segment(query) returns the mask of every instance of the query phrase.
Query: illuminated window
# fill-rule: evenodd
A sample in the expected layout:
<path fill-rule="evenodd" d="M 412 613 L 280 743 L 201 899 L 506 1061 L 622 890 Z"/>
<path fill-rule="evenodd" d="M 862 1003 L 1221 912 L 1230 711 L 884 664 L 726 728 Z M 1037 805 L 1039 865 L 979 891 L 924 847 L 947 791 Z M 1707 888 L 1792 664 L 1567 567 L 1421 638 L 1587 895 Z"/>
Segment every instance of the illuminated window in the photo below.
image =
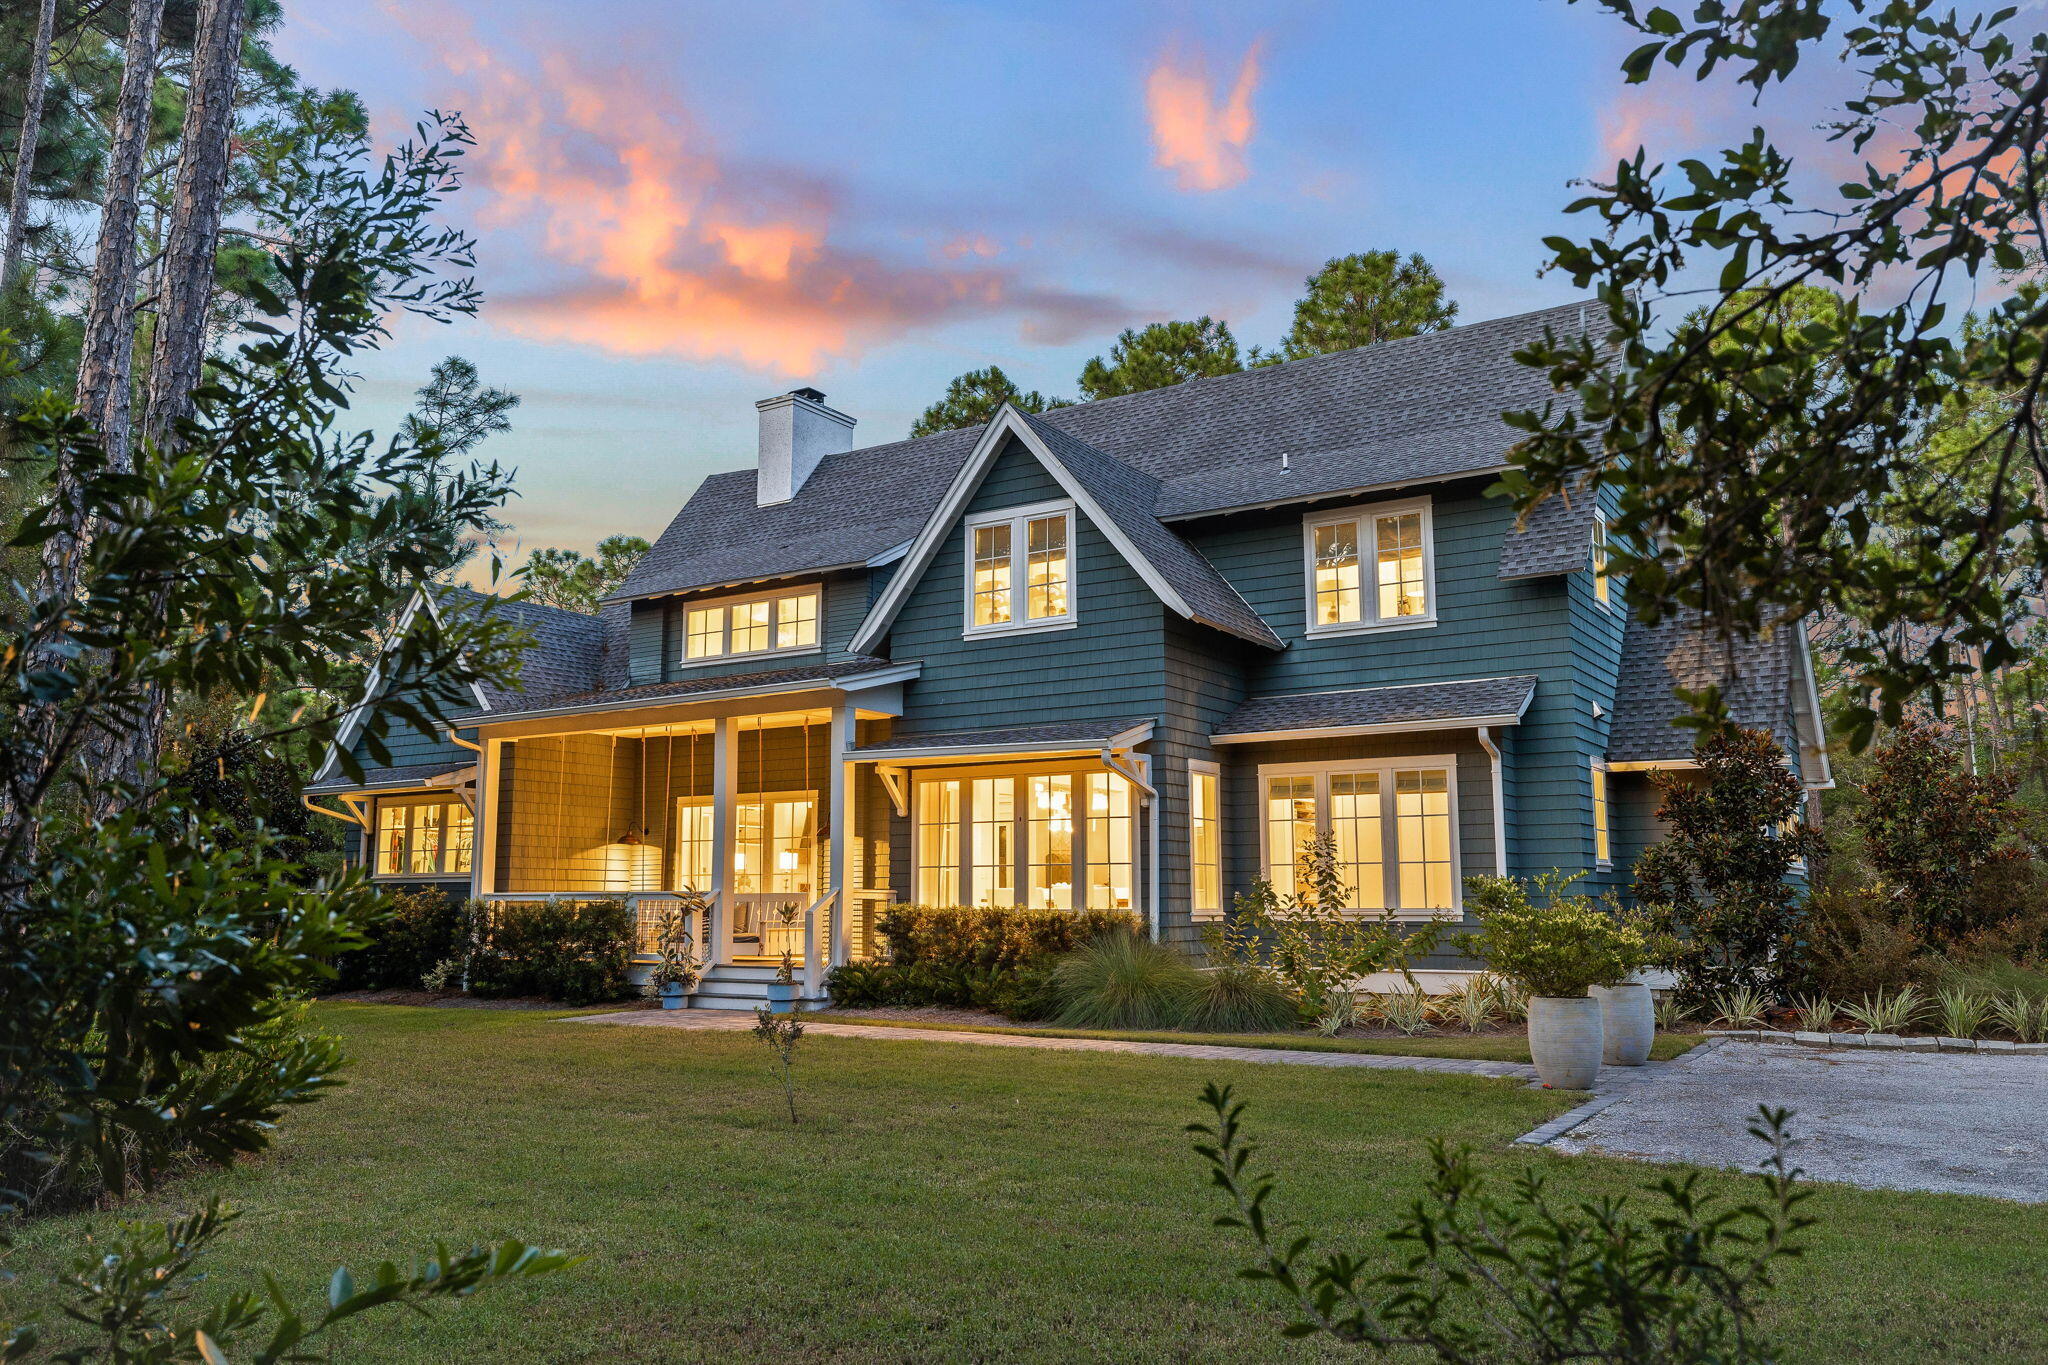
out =
<path fill-rule="evenodd" d="M 916 817 L 917 870 L 916 895 L 919 903 L 938 907 L 959 904 L 961 784 L 957 779 L 920 783 Z"/>
<path fill-rule="evenodd" d="M 1609 544 L 1608 526 L 1604 514 L 1595 510 L 1592 531 L 1592 568 L 1594 592 L 1597 600 L 1605 606 L 1611 603 L 1611 588 L 1608 570 Z"/>
<path fill-rule="evenodd" d="M 1222 911 L 1220 777 L 1213 767 L 1199 767 L 1190 764 L 1190 797 L 1191 907 L 1195 918 L 1220 918 Z"/>
<path fill-rule="evenodd" d="M 1281 892 L 1308 890 L 1300 882 L 1299 852 L 1318 832 L 1327 832 L 1334 842 L 1338 875 L 1347 890 L 1347 905 L 1353 910 L 1433 917 L 1459 908 L 1452 773 L 1447 760 L 1397 762 L 1294 765 L 1262 773 L 1266 804 L 1262 855 L 1269 879 Z"/>
<path fill-rule="evenodd" d="M 739 801 L 734 808 L 734 891 L 744 894 L 775 894 L 809 898 L 815 886 L 815 798 L 802 794 Z"/>
<path fill-rule="evenodd" d="M 1136 802 L 1131 784 L 1119 774 L 1072 766 L 1055 769 L 982 775 L 940 774 L 919 777 L 915 783 L 913 819 L 916 897 L 923 904 L 1021 905 L 1049 909 L 1130 909 L 1136 906 Z"/>
<path fill-rule="evenodd" d="M 1611 860 L 1607 775 L 1606 769 L 1596 762 L 1590 769 L 1593 824 L 1596 862 L 1606 866 Z"/>
<path fill-rule="evenodd" d="M 711 660 L 731 655 L 755 655 L 815 649 L 819 642 L 820 590 L 815 586 L 752 598 L 688 606 L 684 616 L 684 662 Z"/>
<path fill-rule="evenodd" d="M 378 802 L 374 863 L 375 876 L 433 877 L 466 875 L 471 871 L 473 850 L 473 814 L 460 800 L 387 800 Z"/>
<path fill-rule="evenodd" d="M 1425 501 L 1314 515 L 1306 520 L 1310 633 L 1322 633 L 1431 622 L 1434 618 L 1430 506 Z"/>
<path fill-rule="evenodd" d="M 968 586 L 967 628 L 969 633 L 1030 629 L 1069 624 L 1073 618 L 1072 512 L 1065 507 L 1028 509 L 973 519 L 967 526 Z"/>
<path fill-rule="evenodd" d="M 1070 774 L 1047 774 L 1030 776 L 1026 845 L 1030 855 L 1027 904 L 1037 908 L 1073 909 L 1074 877 L 1074 776 Z"/>
<path fill-rule="evenodd" d="M 714 873 L 713 850 L 713 814 L 711 800 L 686 798 L 678 800 L 676 847 L 676 883 L 679 888 L 704 892 L 711 890 Z"/>
<path fill-rule="evenodd" d="M 1134 906 L 1133 892 L 1134 846 L 1133 842 L 1132 787 L 1122 776 L 1104 771 L 1087 774 L 1087 825 L 1086 829 L 1087 905 L 1088 909 L 1130 909 Z"/>
<path fill-rule="evenodd" d="M 1316 779 L 1311 775 L 1270 778 L 1266 790 L 1266 845 L 1268 852 L 1269 879 L 1275 887 L 1284 891 L 1304 889 L 1297 884 L 1298 863 L 1301 852 L 1317 831 Z"/>

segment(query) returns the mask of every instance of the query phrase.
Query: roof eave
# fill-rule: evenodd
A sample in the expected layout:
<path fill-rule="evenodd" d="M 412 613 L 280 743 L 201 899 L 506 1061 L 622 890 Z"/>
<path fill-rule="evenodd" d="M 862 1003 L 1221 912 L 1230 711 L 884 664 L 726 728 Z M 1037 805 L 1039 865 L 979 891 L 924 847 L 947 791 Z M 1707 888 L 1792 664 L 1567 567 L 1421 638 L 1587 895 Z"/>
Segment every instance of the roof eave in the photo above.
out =
<path fill-rule="evenodd" d="M 1253 743 L 1411 733 L 1474 728 L 1485 726 L 1512 726 L 1521 723 L 1523 713 L 1519 712 L 1449 717 L 1420 720 L 1259 731 L 1211 735 L 1211 744 Z"/>
<path fill-rule="evenodd" d="M 1280 498 L 1159 515 L 1161 523 L 1174 523 L 1296 505 L 1307 502 L 1356 497 L 1456 481 L 1505 471 L 1511 467 L 1506 462 L 1465 470 L 1419 477 L 1350 486 L 1324 491 L 1292 493 Z"/>
<path fill-rule="evenodd" d="M 599 606 L 621 603 L 628 603 L 726 588 L 741 587 L 756 583 L 779 582 L 870 567 L 876 560 L 860 560 L 727 580 L 697 583 L 679 587 L 667 587 L 632 593 L 623 593 L 599 599 Z"/>

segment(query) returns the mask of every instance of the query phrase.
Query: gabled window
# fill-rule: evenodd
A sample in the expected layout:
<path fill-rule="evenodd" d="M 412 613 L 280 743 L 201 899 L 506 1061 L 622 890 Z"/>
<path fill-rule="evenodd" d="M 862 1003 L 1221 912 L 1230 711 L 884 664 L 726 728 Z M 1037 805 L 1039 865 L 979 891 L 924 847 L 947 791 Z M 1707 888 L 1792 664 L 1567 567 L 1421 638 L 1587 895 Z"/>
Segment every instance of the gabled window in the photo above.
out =
<path fill-rule="evenodd" d="M 372 875 L 379 877 L 428 877 L 467 876 L 472 869 L 473 814 L 458 798 L 386 798 L 378 802 Z"/>
<path fill-rule="evenodd" d="M 1304 551 L 1306 561 L 1309 635 L 1334 634 L 1432 625 L 1436 618 L 1431 505 L 1426 498 L 1311 514 L 1304 519 Z"/>
<path fill-rule="evenodd" d="M 1606 766 L 1595 761 L 1590 770 L 1595 850 L 1596 862 L 1603 867 L 1611 866 L 1611 852 L 1607 771 Z"/>
<path fill-rule="evenodd" d="M 1592 529 L 1592 542 L 1591 565 L 1594 593 L 1597 601 L 1604 606 L 1611 605 L 1611 582 L 1608 570 L 1609 546 L 1609 532 L 1605 513 L 1595 508 Z"/>
<path fill-rule="evenodd" d="M 810 585 L 776 592 L 689 602 L 684 609 L 683 664 L 700 664 L 728 657 L 808 652 L 818 649 L 821 603 L 820 587 Z"/>
<path fill-rule="evenodd" d="M 967 572 L 965 626 L 967 635 L 990 635 L 1074 625 L 1073 505 L 1058 502 L 971 517 L 964 523 Z"/>

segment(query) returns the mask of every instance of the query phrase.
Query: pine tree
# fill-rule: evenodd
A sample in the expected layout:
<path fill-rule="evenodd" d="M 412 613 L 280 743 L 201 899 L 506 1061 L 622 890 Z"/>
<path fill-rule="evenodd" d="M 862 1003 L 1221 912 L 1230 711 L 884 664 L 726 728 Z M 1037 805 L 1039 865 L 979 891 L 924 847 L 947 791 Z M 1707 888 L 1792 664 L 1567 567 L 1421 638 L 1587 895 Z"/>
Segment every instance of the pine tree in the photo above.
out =
<path fill-rule="evenodd" d="M 1172 386 L 1190 379 L 1235 373 L 1244 369 L 1243 357 L 1227 324 L 1204 315 L 1196 320 L 1155 323 L 1141 330 L 1128 329 L 1120 334 L 1107 359 L 1096 357 L 1087 362 L 1078 380 L 1085 400 L 1092 401 Z"/>
<path fill-rule="evenodd" d="M 1425 259 L 1411 253 L 1404 262 L 1394 250 L 1355 253 L 1330 260 L 1305 282 L 1305 294 L 1296 304 L 1293 325 L 1281 345 L 1278 358 L 1292 360 L 1448 328 L 1457 314 L 1457 304 L 1445 297 L 1445 284 Z"/>

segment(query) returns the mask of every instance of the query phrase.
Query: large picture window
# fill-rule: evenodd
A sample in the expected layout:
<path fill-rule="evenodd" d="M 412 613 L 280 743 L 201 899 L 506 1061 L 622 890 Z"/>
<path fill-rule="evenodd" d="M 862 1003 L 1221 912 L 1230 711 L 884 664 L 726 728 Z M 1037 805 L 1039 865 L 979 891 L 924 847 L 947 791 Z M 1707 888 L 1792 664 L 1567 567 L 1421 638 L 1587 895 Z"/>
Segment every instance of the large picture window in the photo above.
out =
<path fill-rule="evenodd" d="M 473 847 L 473 814 L 459 799 L 386 799 L 378 802 L 373 874 L 382 877 L 433 877 L 466 876 L 471 872 Z"/>
<path fill-rule="evenodd" d="M 1132 909 L 1135 905 L 1135 801 L 1131 784 L 1118 773 L 1065 768 L 1033 771 L 934 774 L 916 781 L 913 819 L 916 894 L 921 903 L 1075 909 Z"/>
<path fill-rule="evenodd" d="M 966 522 L 967 591 L 966 634 L 996 634 L 1064 626 L 1074 622 L 1072 537 L 1074 516 L 1068 504 L 1049 504 L 971 518 Z"/>
<path fill-rule="evenodd" d="M 1309 634 L 1325 634 L 1432 624 L 1435 619 L 1431 506 L 1424 500 L 1313 514 L 1304 520 Z"/>
<path fill-rule="evenodd" d="M 820 589 L 811 586 L 772 594 L 689 603 L 684 609 L 684 663 L 702 663 L 732 656 L 808 652 L 819 645 Z"/>
<path fill-rule="evenodd" d="M 1350 894 L 1348 908 L 1422 918 L 1458 910 L 1454 765 L 1448 757 L 1369 762 L 1269 767 L 1261 769 L 1262 859 L 1272 883 L 1281 890 L 1306 891 L 1299 879 L 1299 856 L 1316 834 L 1327 831 L 1334 839 L 1339 874 Z"/>

